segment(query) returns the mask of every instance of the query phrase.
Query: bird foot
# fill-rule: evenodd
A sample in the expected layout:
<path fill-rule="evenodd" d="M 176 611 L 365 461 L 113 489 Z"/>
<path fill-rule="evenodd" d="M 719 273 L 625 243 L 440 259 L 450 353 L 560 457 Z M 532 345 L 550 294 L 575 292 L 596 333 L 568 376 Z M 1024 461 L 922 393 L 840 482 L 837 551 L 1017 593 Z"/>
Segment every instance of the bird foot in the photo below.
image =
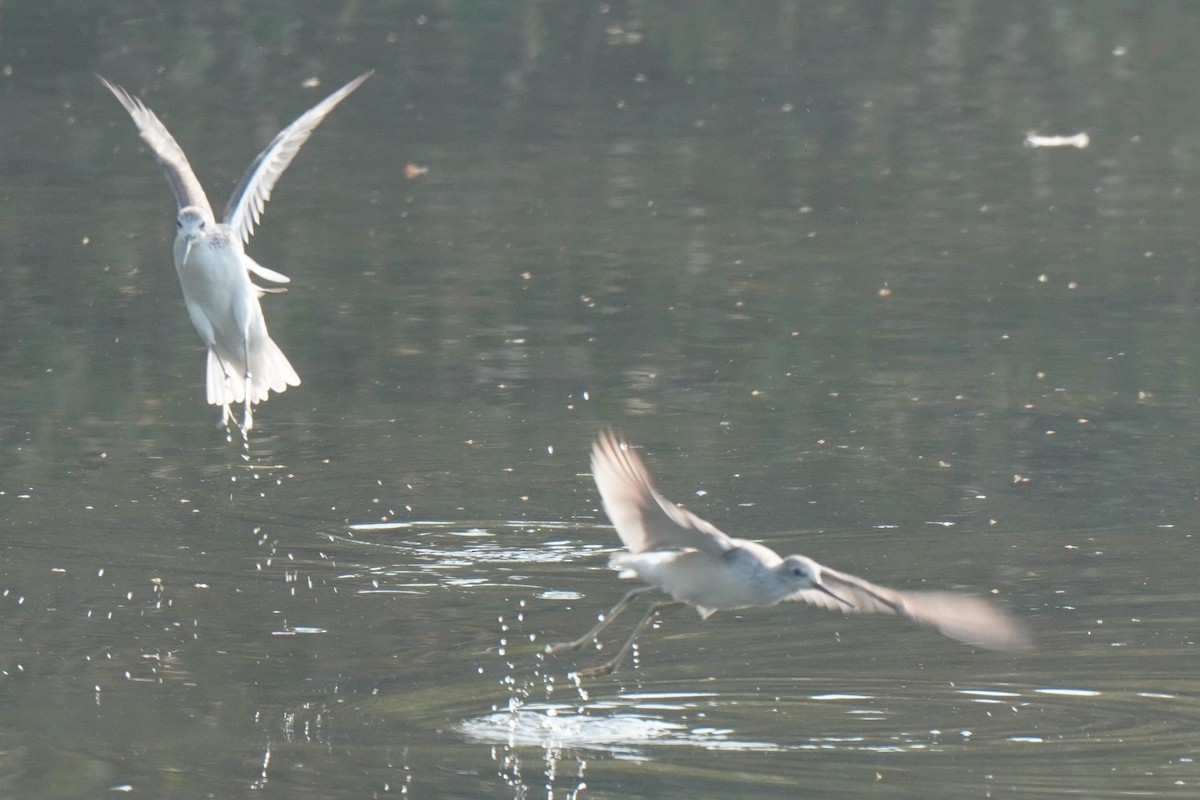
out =
<path fill-rule="evenodd" d="M 568 677 L 577 680 L 598 677 L 609 674 L 615 671 L 617 664 L 616 662 L 610 661 L 599 665 L 571 672 Z"/>

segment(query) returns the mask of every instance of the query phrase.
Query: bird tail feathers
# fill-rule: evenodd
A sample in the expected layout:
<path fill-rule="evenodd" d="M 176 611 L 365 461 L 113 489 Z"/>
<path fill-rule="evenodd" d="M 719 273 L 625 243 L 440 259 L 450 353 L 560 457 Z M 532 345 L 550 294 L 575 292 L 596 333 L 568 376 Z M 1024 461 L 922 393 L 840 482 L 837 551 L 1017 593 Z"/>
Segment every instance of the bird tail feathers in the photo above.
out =
<path fill-rule="evenodd" d="M 287 358 L 275 342 L 268 335 L 254 346 L 250 354 L 251 404 L 266 401 L 271 391 L 282 393 L 289 386 L 298 386 L 302 382 Z M 208 353 L 206 373 L 207 400 L 209 404 L 221 406 L 244 402 L 246 398 L 246 384 L 243 365 L 219 357 L 211 348 Z"/>

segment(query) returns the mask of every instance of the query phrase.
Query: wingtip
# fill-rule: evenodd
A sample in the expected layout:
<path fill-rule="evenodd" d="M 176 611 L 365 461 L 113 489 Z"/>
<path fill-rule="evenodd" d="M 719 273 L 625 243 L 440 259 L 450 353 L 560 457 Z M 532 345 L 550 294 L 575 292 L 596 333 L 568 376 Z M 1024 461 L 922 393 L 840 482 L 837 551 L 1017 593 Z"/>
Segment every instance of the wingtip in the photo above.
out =
<path fill-rule="evenodd" d="M 1009 652 L 1029 651 L 1035 648 L 1037 644 L 1037 637 L 1027 624 L 1015 618 L 1009 618 L 1009 628 L 1005 637 L 999 640 L 999 646 L 992 649 Z"/>
<path fill-rule="evenodd" d="M 604 457 L 606 453 L 617 454 L 630 449 L 624 438 L 611 427 L 604 427 L 598 434 L 592 445 L 592 462 L 594 467 L 597 459 Z"/>
<path fill-rule="evenodd" d="M 915 601 L 916 619 L 930 625 L 944 635 L 972 646 L 995 651 L 1010 652 L 1029 650 L 1035 646 L 1035 638 L 1029 626 L 1005 607 L 985 598 L 948 592 L 931 592 L 908 594 L 910 601 Z"/>
<path fill-rule="evenodd" d="M 343 93 L 343 96 L 348 95 L 356 90 L 368 79 L 374 75 L 376 69 L 372 69 L 347 82 L 337 93 Z"/>
<path fill-rule="evenodd" d="M 613 426 L 606 426 L 597 434 L 597 441 L 604 441 L 620 449 L 631 449 L 625 435 Z"/>
<path fill-rule="evenodd" d="M 115 95 L 119 97 L 124 91 L 121 87 L 111 82 L 103 76 L 98 73 L 93 73 L 102 85 Z"/>

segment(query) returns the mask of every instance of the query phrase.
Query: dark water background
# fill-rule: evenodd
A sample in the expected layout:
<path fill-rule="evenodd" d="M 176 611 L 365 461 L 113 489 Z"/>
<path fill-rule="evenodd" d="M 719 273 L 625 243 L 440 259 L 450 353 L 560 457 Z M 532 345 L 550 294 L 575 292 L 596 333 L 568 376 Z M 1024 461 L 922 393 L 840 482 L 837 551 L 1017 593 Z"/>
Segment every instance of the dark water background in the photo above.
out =
<path fill-rule="evenodd" d="M 288 797 L 1192 797 L 1200 780 L 1197 548 L 1200 405 L 1200 5 L 1163 2 L 760 2 L 365 2 L 3 3 L 0 24 L 0 797 Z M 607 424 L 641 445 L 664 493 L 727 529 L 895 586 L 992 592 L 1038 631 L 1039 648 L 1019 655 L 979 652 L 889 619 L 849 619 L 791 606 L 698 618 L 678 609 L 644 637 L 635 666 L 577 688 L 566 674 L 603 654 L 541 659 L 542 643 L 578 634 L 625 589 L 604 566 L 615 543 L 586 470 L 589 442 Z M 271 330 L 305 382 L 260 406 L 248 456 L 203 402 L 203 355 L 170 264 L 174 209 L 162 176 L 96 72 L 140 95 L 180 140 L 218 209 L 255 153 L 282 127 L 332 89 L 369 68 L 376 74 L 320 127 L 279 184 L 249 253 L 294 278 L 288 294 L 263 299 Z M 1089 149 L 1023 147 L 1028 132 L 1091 135 Z"/>

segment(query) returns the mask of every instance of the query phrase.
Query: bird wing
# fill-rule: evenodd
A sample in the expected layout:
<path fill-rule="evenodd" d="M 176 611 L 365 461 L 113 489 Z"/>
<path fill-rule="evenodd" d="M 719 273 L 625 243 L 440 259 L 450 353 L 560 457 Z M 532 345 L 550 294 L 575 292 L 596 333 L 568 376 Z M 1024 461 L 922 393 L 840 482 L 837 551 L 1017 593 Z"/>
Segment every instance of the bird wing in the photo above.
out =
<path fill-rule="evenodd" d="M 156 115 L 139 99 L 131 95 L 124 89 L 97 75 L 102 84 L 109 89 L 131 116 L 143 140 L 150 148 L 165 174 L 179 209 L 189 206 L 197 206 L 209 219 L 213 218 L 209 202 L 182 149 Z"/>
<path fill-rule="evenodd" d="M 654 489 L 652 479 L 640 457 L 611 431 L 604 431 L 592 447 L 591 463 L 593 476 L 602 499 L 605 511 L 626 547 L 633 553 L 667 549 L 694 549 L 716 556 L 735 547 L 732 540 L 713 525 L 686 510 L 677 507 Z"/>
<path fill-rule="evenodd" d="M 1024 649 L 1032 646 L 1032 638 L 1025 626 L 999 606 L 978 597 L 952 592 L 902 592 L 877 585 L 852 575 L 815 564 L 818 581 L 829 593 L 814 588 L 801 590 L 785 598 L 847 613 L 884 613 L 901 615 L 919 624 L 926 625 L 950 638 L 987 649 L 1000 650 Z"/>
<path fill-rule="evenodd" d="M 248 271 L 263 279 L 278 283 L 290 283 L 290 277 L 260 265 L 243 252 L 242 257 L 243 264 Z"/>
<path fill-rule="evenodd" d="M 330 95 L 282 130 L 251 164 L 231 196 L 225 210 L 224 221 L 243 242 L 248 242 L 276 183 L 300 149 L 328 113 L 372 75 L 371 71 L 361 75 Z"/>

